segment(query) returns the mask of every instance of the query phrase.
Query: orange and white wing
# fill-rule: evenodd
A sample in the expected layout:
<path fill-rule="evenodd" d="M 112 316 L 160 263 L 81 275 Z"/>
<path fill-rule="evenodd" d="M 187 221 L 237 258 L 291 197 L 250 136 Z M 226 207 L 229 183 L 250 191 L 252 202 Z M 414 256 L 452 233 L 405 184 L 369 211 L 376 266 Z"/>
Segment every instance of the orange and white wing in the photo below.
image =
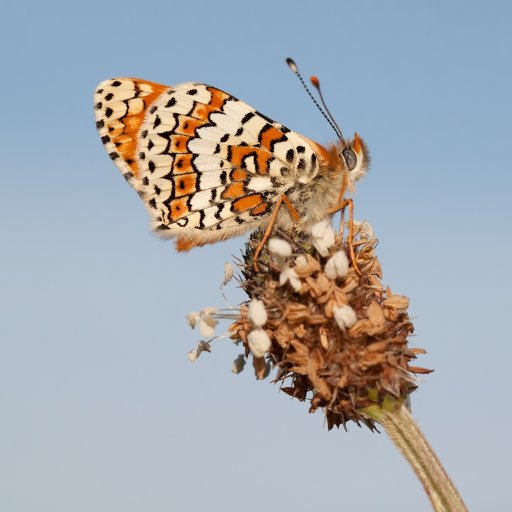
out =
<path fill-rule="evenodd" d="M 154 229 L 166 237 L 177 237 L 177 248 L 182 250 L 228 238 L 260 226 L 271 214 L 273 205 L 282 194 L 298 184 L 307 184 L 318 172 L 321 147 L 259 113 L 247 104 L 216 88 L 198 83 L 185 83 L 170 87 L 138 79 L 118 78 L 101 82 L 95 93 L 96 124 L 103 143 L 109 155 L 143 200 L 151 215 Z"/>

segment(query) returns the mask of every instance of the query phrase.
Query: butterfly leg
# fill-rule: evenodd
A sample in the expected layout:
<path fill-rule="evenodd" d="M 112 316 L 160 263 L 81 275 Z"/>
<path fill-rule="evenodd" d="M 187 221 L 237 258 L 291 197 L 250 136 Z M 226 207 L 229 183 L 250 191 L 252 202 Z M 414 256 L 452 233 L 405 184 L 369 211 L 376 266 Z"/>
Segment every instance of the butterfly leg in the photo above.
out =
<path fill-rule="evenodd" d="M 342 219 L 341 220 L 341 234 L 343 234 L 344 220 L 344 215 L 345 209 L 348 205 L 349 213 L 349 230 L 347 243 L 348 243 L 350 257 L 355 270 L 358 275 L 363 275 L 357 263 L 355 253 L 353 242 L 354 235 L 353 214 L 353 199 L 346 199 L 341 201 L 334 207 L 327 211 L 329 214 L 333 214 L 341 210 Z"/>
<path fill-rule="evenodd" d="M 268 239 L 271 233 L 277 217 L 279 210 L 280 206 L 284 203 L 288 209 L 289 212 L 294 221 L 300 221 L 300 216 L 296 210 L 291 203 L 287 196 L 283 194 L 277 201 L 262 238 L 254 254 L 253 259 L 253 267 L 256 272 L 258 272 L 258 266 L 257 262 L 260 254 Z"/>

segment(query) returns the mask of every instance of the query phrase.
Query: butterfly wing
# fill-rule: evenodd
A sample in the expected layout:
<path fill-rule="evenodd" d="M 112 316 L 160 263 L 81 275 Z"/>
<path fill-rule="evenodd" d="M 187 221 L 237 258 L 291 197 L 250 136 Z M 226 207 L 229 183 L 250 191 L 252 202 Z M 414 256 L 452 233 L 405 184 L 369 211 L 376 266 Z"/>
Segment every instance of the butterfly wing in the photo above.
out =
<path fill-rule="evenodd" d="M 271 214 L 273 205 L 282 194 L 299 183 L 308 183 L 317 173 L 323 148 L 261 114 L 247 104 L 216 88 L 202 84 L 189 82 L 171 87 L 133 78 L 117 78 L 102 82 L 95 92 L 95 102 L 97 127 L 108 154 L 143 200 L 152 217 L 154 229 L 166 237 L 177 237 L 178 249 L 182 250 L 231 237 L 262 225 Z"/>

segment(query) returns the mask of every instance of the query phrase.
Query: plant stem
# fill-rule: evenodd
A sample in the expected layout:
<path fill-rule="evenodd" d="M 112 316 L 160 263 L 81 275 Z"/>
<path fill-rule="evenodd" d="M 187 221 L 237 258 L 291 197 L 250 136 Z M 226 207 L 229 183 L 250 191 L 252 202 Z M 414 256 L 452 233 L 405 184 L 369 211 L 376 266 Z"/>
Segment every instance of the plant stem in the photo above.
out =
<path fill-rule="evenodd" d="M 429 444 L 405 406 L 401 405 L 398 409 L 390 411 L 385 408 L 380 409 L 378 413 L 371 414 L 384 428 L 393 442 L 399 449 L 410 464 L 421 482 L 432 504 L 434 511 L 439 512 L 467 512 L 467 509 L 460 495 Z"/>

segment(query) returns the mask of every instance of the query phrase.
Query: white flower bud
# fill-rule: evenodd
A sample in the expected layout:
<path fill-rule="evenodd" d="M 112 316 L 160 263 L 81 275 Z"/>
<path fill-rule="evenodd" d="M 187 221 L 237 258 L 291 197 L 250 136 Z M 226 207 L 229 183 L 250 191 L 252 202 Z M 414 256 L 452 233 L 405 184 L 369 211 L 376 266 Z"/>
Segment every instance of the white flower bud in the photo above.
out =
<path fill-rule="evenodd" d="M 333 306 L 333 312 L 334 318 L 339 327 L 342 331 L 346 331 L 346 329 L 352 327 L 357 321 L 357 316 L 355 312 L 351 306 L 347 305 L 341 306 Z"/>
<path fill-rule="evenodd" d="M 308 260 L 306 256 L 303 254 L 302 254 L 298 256 L 295 261 L 296 266 L 301 267 L 303 267 L 307 265 L 308 264 Z"/>
<path fill-rule="evenodd" d="M 334 230 L 328 221 L 324 220 L 313 225 L 311 228 L 312 241 L 314 246 L 321 256 L 327 256 L 330 248 L 335 244 L 335 238 L 336 234 Z"/>
<path fill-rule="evenodd" d="M 268 245 L 267 245 L 269 252 L 277 256 L 284 258 L 290 257 L 292 254 L 292 248 L 290 244 L 286 241 L 280 238 L 276 237 L 269 238 Z"/>
<path fill-rule="evenodd" d="M 262 357 L 269 350 L 271 346 L 271 342 L 269 337 L 266 332 L 262 328 L 258 328 L 251 331 L 248 335 L 248 341 L 249 347 L 255 357 Z"/>
<path fill-rule="evenodd" d="M 206 338 L 212 338 L 215 332 L 215 327 L 219 322 L 214 318 L 211 315 L 217 311 L 216 308 L 205 308 L 199 313 L 200 319 L 199 324 L 201 335 Z"/>
<path fill-rule="evenodd" d="M 290 268 L 287 268 L 280 273 L 279 283 L 281 287 L 288 282 L 289 282 L 293 289 L 298 292 L 302 289 L 302 284 L 299 278 L 294 269 Z"/>
<path fill-rule="evenodd" d="M 268 318 L 267 312 L 264 304 L 262 300 L 257 299 L 253 299 L 249 302 L 248 309 L 248 316 L 250 321 L 257 327 L 262 327 L 267 322 Z"/>
<path fill-rule="evenodd" d="M 339 277 L 343 277 L 347 274 L 349 267 L 349 262 L 347 257 L 344 251 L 337 251 L 326 263 L 324 268 L 326 276 L 330 279 L 334 280 Z"/>
<path fill-rule="evenodd" d="M 187 320 L 187 322 L 192 329 L 194 329 L 200 317 L 199 313 L 195 312 L 192 312 L 188 314 L 186 318 Z"/>

